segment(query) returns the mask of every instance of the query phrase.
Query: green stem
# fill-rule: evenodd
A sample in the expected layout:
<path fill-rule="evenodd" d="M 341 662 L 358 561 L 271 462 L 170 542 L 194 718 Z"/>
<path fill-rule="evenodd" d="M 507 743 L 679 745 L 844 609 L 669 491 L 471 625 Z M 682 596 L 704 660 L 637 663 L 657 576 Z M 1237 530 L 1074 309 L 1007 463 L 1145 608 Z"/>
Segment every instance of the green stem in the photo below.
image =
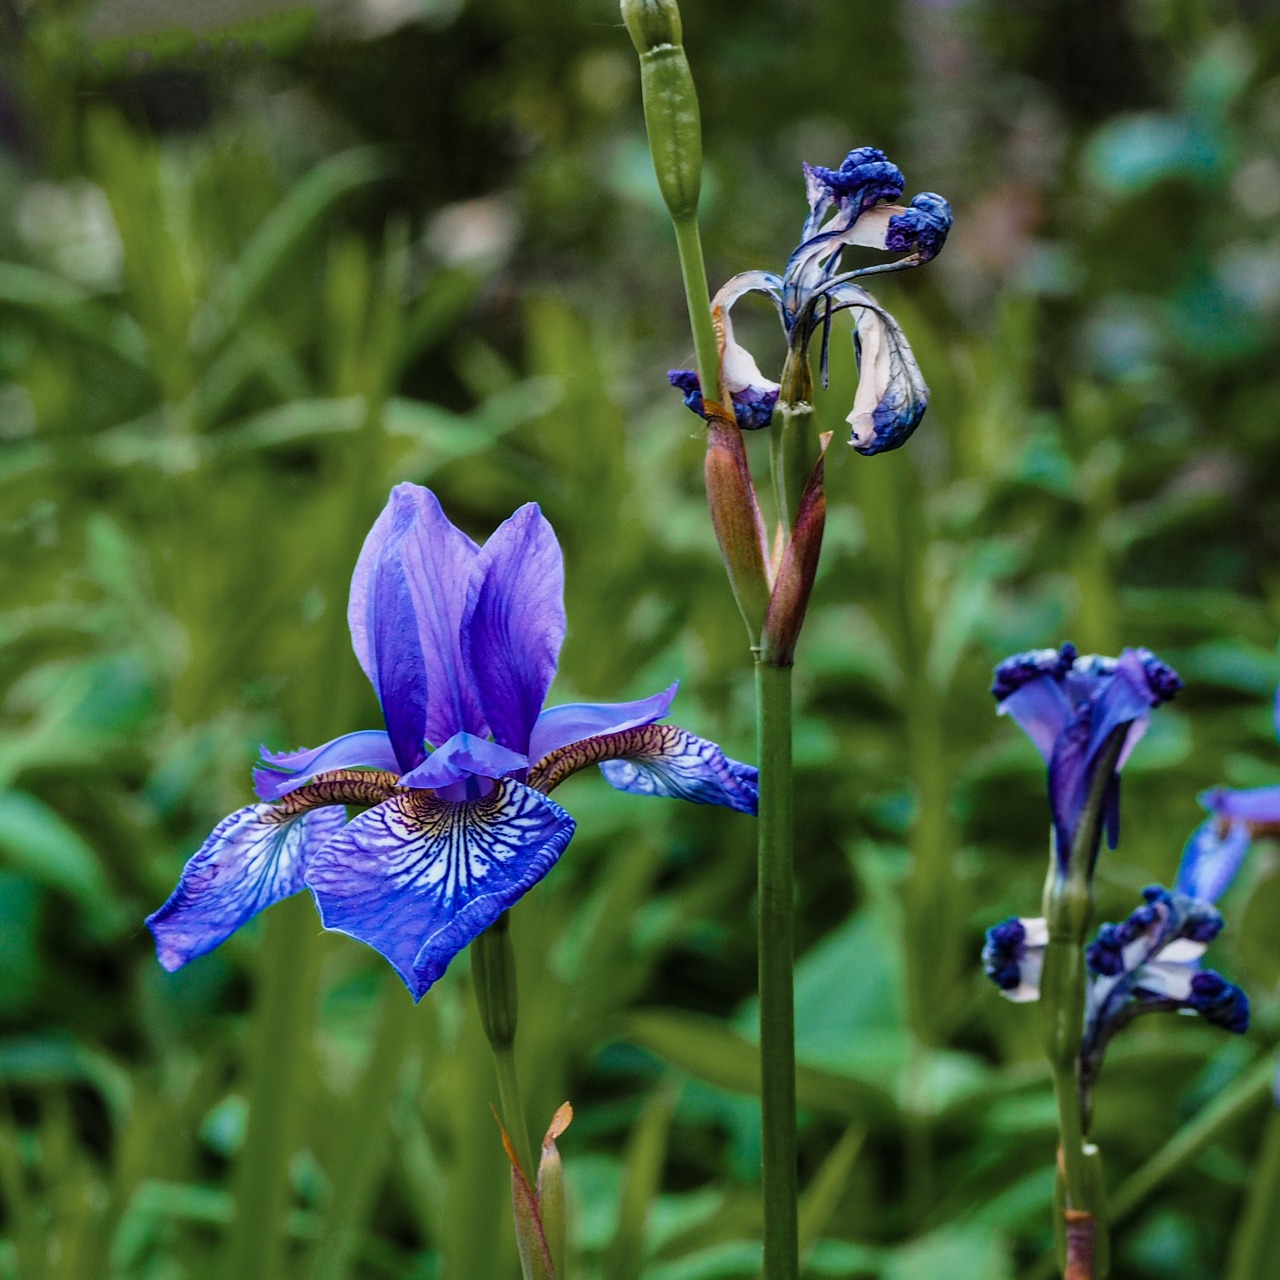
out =
<path fill-rule="evenodd" d="M 1280 1112 L 1273 1110 L 1267 1120 L 1261 1144 L 1250 1177 L 1246 1207 L 1233 1239 L 1226 1275 L 1228 1280 L 1273 1280 L 1280 1275 L 1280 1224 L 1277 1220 L 1277 1207 L 1280 1203 Z"/>
<path fill-rule="evenodd" d="M 759 770 L 758 865 L 758 974 L 760 1006 L 764 1257 L 763 1280 L 795 1280 L 798 1269 L 798 1247 L 793 979 L 793 842 L 791 728 L 791 667 L 756 662 Z"/>
<path fill-rule="evenodd" d="M 705 396 L 719 400 L 719 353 L 709 305 L 709 289 L 696 215 L 673 221 L 688 313 L 694 341 L 699 378 Z"/>
<path fill-rule="evenodd" d="M 514 1057 L 514 1048 L 517 1019 L 517 990 L 514 951 L 510 935 L 508 914 L 504 913 L 491 927 L 473 941 L 471 948 L 472 972 L 477 1003 L 483 1027 L 493 1053 L 504 1127 L 513 1144 L 525 1176 L 532 1182 L 538 1170 L 533 1162 L 529 1128 L 526 1120 Z"/>
<path fill-rule="evenodd" d="M 500 1102 L 505 1127 L 513 1143 L 523 1171 L 532 1185 L 537 1173 L 537 1167 L 532 1158 L 532 1148 L 515 1064 L 513 1048 L 509 1046 L 504 1048 L 492 1047 L 498 1083 Z"/>
<path fill-rule="evenodd" d="M 234 1200 L 236 1205 L 223 1274 L 231 1280 L 276 1280 L 283 1266 L 284 1220 L 290 1196 L 288 1165 L 294 1148 L 311 1059 L 309 1042 L 319 974 L 318 929 L 311 900 L 301 895 L 275 906 L 266 919 L 260 984 L 252 1023 L 248 1129 L 235 1174 Z"/>
<path fill-rule="evenodd" d="M 414 1012 L 397 977 L 388 972 L 383 978 L 380 1016 L 374 1044 L 358 1084 L 353 1090 L 332 1159 L 332 1197 L 323 1216 L 320 1234 L 311 1250 L 308 1265 L 308 1280 L 342 1280 L 346 1276 L 386 1163 L 387 1154 L 388 1118 L 401 1074 L 400 1069 L 411 1042 Z"/>

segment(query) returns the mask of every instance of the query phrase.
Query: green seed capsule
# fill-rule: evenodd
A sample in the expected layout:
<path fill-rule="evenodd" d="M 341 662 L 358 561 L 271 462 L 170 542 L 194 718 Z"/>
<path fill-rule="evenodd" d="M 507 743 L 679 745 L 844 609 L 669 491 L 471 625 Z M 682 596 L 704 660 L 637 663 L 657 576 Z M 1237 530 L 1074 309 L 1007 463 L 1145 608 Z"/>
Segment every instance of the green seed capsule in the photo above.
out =
<path fill-rule="evenodd" d="M 699 107 L 689 64 L 681 43 L 682 28 L 676 0 L 622 0 L 622 15 L 640 57 L 644 113 L 654 167 L 661 193 L 674 221 L 681 221 L 695 217 L 700 190 L 702 162 Z"/>

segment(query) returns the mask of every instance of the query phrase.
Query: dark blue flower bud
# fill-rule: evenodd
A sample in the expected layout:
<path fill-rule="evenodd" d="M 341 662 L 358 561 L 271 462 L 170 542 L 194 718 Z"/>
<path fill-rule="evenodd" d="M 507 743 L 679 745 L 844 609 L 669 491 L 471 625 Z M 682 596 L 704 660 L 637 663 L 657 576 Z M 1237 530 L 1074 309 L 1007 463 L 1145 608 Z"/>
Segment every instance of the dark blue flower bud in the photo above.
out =
<path fill-rule="evenodd" d="M 907 211 L 890 219 L 885 244 L 886 249 L 897 252 L 915 251 L 922 262 L 932 259 L 942 249 L 952 224 L 952 213 L 949 203 L 939 195 L 927 192 L 914 196 Z"/>
<path fill-rule="evenodd" d="M 895 201 L 900 198 L 906 181 L 900 170 L 878 148 L 862 147 L 852 150 L 838 168 L 833 170 L 822 166 L 810 166 L 809 173 L 826 187 L 832 198 L 852 201 L 861 212 L 884 200 Z"/>
<path fill-rule="evenodd" d="M 673 369 L 668 371 L 667 377 L 670 384 L 682 393 L 684 405 L 700 417 L 705 417 L 703 399 L 698 374 L 692 370 Z"/>
<path fill-rule="evenodd" d="M 1211 1022 L 1237 1034 L 1242 1034 L 1248 1030 L 1250 1015 L 1249 997 L 1239 988 L 1211 969 L 1196 973 L 1191 980 L 1191 993 L 1186 1003 Z"/>
<path fill-rule="evenodd" d="M 1077 651 L 1074 645 L 1067 641 L 1058 650 L 1046 649 L 1023 652 L 1007 658 L 996 667 L 991 692 L 1001 702 L 1028 683 L 1042 676 L 1050 676 L 1059 680 L 1070 670 L 1077 656 Z"/>
<path fill-rule="evenodd" d="M 986 930 L 986 942 L 982 952 L 983 967 L 985 975 L 1002 990 L 1008 991 L 1017 988 L 1022 980 L 1021 962 L 1025 954 L 1026 929 L 1019 918 L 1010 918 Z"/>

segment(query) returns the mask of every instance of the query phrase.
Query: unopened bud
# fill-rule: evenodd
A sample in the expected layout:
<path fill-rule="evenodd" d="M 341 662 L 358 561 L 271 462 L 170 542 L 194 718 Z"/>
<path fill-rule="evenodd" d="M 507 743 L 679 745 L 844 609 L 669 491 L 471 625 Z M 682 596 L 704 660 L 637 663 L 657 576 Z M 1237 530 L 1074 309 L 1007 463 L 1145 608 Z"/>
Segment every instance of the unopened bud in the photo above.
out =
<path fill-rule="evenodd" d="M 622 15 L 640 58 L 644 111 L 651 154 L 660 191 L 673 219 L 679 222 L 695 217 L 700 192 L 702 163 L 699 107 L 691 73 L 682 44 L 682 28 L 676 0 L 622 0 Z"/>
<path fill-rule="evenodd" d="M 781 559 L 769 602 L 763 633 L 761 659 L 767 663 L 780 666 L 791 666 L 816 575 L 825 525 L 826 504 L 824 481 L 825 454 L 831 433 L 824 433 L 820 439 L 822 452 L 809 477 L 800 500 L 795 521 Z"/>
<path fill-rule="evenodd" d="M 753 645 L 757 644 L 769 601 L 765 536 L 757 497 L 752 481 L 741 432 L 719 403 L 707 402 L 705 407 L 708 431 L 705 471 L 708 500 L 714 528 L 732 588 Z"/>
<path fill-rule="evenodd" d="M 682 23 L 676 0 L 622 0 L 621 7 L 622 16 L 637 52 L 643 54 L 662 45 L 680 45 L 682 41 Z"/>

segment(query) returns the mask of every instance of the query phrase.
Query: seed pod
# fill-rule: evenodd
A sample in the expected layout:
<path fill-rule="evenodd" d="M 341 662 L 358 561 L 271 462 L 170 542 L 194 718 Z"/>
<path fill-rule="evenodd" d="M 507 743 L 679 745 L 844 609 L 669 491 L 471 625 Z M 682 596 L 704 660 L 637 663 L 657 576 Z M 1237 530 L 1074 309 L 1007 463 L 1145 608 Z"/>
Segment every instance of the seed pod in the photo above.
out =
<path fill-rule="evenodd" d="M 697 97 L 689 64 L 682 45 L 682 25 L 676 0 L 623 0 L 621 7 L 623 18 L 640 58 L 644 113 L 654 168 L 660 190 L 673 219 L 678 222 L 695 217 L 700 191 L 702 166 L 700 120 Z"/>

